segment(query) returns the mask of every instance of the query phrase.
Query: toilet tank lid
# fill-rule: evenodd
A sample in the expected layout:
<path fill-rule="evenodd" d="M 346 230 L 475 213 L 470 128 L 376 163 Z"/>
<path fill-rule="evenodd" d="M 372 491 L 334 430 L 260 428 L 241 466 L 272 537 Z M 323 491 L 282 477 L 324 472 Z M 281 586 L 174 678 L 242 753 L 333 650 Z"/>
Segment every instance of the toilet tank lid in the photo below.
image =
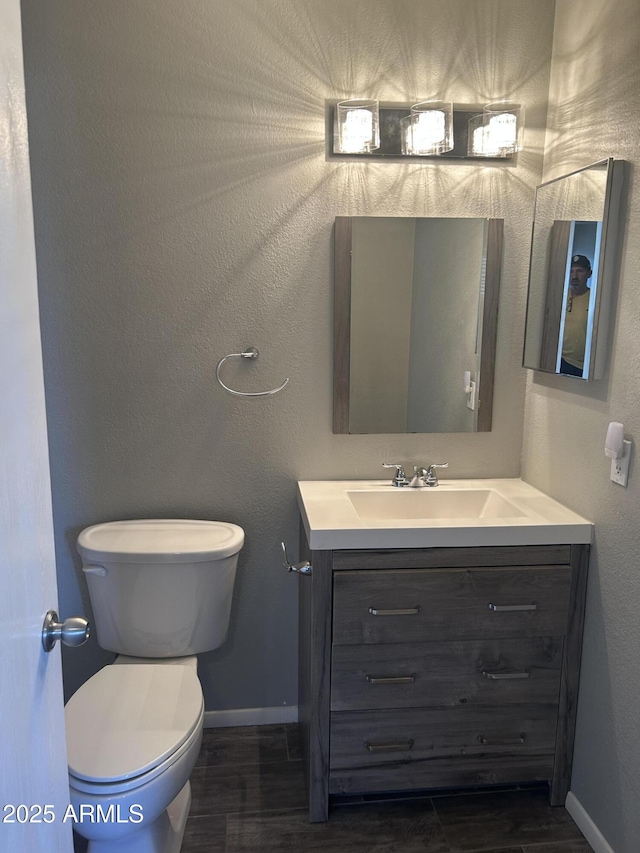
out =
<path fill-rule="evenodd" d="M 240 551 L 244 542 L 244 532 L 242 528 L 229 522 L 176 519 L 143 519 L 108 522 L 94 525 L 83 530 L 79 535 L 77 545 L 79 552 L 86 561 L 111 561 L 136 563 L 143 562 L 169 563 L 184 562 L 198 562 L 219 559 L 233 555 Z"/>
<path fill-rule="evenodd" d="M 203 703 L 202 691 L 196 672 L 189 666 L 139 665 L 106 666 L 81 686 L 65 706 L 68 764 L 70 773 L 76 778 L 97 782 L 109 782 L 130 779 L 149 771 L 178 750 L 201 722 Z"/>

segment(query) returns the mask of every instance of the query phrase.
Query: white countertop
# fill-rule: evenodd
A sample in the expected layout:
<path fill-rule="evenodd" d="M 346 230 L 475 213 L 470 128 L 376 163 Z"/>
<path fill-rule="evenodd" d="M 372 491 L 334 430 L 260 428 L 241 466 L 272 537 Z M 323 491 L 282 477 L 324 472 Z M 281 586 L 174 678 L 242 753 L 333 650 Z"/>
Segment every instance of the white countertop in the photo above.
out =
<path fill-rule="evenodd" d="M 375 481 L 299 481 L 298 486 L 298 503 L 311 550 L 499 546 L 591 543 L 593 524 L 520 479 L 440 480 L 439 486 L 427 489 L 442 494 L 447 491 L 472 490 L 491 490 L 517 508 L 518 515 L 499 517 L 450 518 L 360 518 L 347 493 L 360 491 L 389 493 L 426 491 L 393 487 L 388 479 Z"/>

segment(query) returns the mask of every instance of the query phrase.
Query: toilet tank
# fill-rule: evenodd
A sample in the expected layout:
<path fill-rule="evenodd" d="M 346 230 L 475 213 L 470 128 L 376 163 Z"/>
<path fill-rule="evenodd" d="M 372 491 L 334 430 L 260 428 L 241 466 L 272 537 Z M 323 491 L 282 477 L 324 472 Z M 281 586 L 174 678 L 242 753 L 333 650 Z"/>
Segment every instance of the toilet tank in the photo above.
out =
<path fill-rule="evenodd" d="M 106 650 L 137 657 L 162 658 L 196 654 L 220 647 L 227 637 L 238 556 L 244 542 L 244 530 L 235 524 L 204 520 L 150 519 L 109 522 L 88 527 L 79 534 L 77 546 L 82 559 L 94 616 L 94 625 L 99 645 Z"/>

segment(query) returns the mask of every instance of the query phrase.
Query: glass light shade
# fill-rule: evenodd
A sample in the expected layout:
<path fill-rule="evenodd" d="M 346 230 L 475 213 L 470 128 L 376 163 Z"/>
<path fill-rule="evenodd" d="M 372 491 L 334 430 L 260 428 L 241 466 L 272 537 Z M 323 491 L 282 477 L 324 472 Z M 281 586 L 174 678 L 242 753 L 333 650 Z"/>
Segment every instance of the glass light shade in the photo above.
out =
<path fill-rule="evenodd" d="M 483 111 L 484 123 L 487 130 L 486 137 L 486 144 L 491 153 L 486 156 L 508 156 L 522 149 L 524 121 L 524 107 L 519 104 L 504 101 L 492 103 L 485 106 Z"/>
<path fill-rule="evenodd" d="M 411 106 L 411 135 L 412 155 L 435 155 L 445 153 L 453 149 L 453 102 L 437 101 L 424 101 Z"/>
<path fill-rule="evenodd" d="M 400 119 L 400 135 L 401 151 L 402 155 L 413 155 L 413 140 L 411 119 L 411 115 L 408 115 Z"/>
<path fill-rule="evenodd" d="M 380 147 L 379 123 L 379 105 L 377 100 L 349 100 L 338 103 L 336 107 L 337 135 L 336 153 L 368 153 Z"/>
<path fill-rule="evenodd" d="M 488 127 L 485 123 L 485 117 L 482 113 L 469 119 L 468 124 L 467 151 L 468 156 L 472 156 L 476 157 L 481 156 L 492 157 L 499 156 L 497 150 L 492 151 L 490 145 L 490 140 L 488 131 Z"/>

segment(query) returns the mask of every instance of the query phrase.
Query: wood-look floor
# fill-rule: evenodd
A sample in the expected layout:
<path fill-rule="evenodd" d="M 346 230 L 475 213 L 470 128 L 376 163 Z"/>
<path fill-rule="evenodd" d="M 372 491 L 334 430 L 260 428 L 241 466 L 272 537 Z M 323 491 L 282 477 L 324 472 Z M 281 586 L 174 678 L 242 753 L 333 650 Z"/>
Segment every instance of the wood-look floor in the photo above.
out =
<path fill-rule="evenodd" d="M 546 789 L 510 790 L 441 795 L 412 799 L 348 798 L 332 806 L 327 824 L 309 824 L 296 725 L 205 729 L 202 751 L 191 778 L 193 801 L 181 853 L 304 853 L 311 851 L 346 853 L 541 853 L 591 853 L 591 848 L 564 808 L 548 806 Z"/>

